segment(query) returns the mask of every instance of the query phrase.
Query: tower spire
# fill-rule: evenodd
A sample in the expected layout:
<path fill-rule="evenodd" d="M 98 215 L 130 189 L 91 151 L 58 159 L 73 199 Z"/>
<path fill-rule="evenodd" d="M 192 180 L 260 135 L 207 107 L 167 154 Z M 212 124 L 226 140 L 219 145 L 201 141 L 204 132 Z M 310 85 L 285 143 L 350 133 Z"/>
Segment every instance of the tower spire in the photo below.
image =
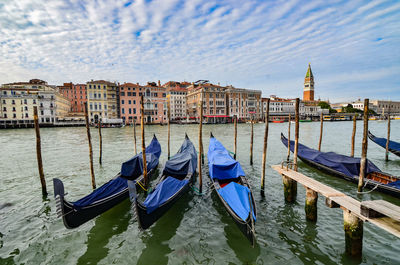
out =
<path fill-rule="evenodd" d="M 306 101 L 314 101 L 314 77 L 312 72 L 310 63 L 309 63 L 305 78 L 304 82 L 303 95 L 303 100 Z"/>

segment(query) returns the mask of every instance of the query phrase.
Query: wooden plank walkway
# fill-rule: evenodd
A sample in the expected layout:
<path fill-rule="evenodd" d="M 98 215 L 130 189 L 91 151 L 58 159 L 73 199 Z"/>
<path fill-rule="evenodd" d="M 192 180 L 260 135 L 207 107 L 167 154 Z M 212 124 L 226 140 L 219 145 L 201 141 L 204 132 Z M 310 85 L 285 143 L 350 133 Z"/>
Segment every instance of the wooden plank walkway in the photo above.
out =
<path fill-rule="evenodd" d="M 399 218 L 400 212 L 396 212 L 397 207 L 400 209 L 400 207 L 396 206 L 387 202 L 384 203 L 386 207 L 379 207 L 377 203 L 373 203 L 367 202 L 367 206 L 375 210 L 383 213 L 384 217 L 371 218 L 362 214 L 361 211 L 361 205 L 366 203 L 359 201 L 316 180 L 306 176 L 289 168 L 283 167 L 280 165 L 273 165 L 272 168 L 280 174 L 292 179 L 303 185 L 303 186 L 312 190 L 326 197 L 326 202 L 327 206 L 332 208 L 339 207 L 344 210 L 350 211 L 353 214 L 365 222 L 369 222 L 379 227 L 400 238 L 400 222 Z"/>

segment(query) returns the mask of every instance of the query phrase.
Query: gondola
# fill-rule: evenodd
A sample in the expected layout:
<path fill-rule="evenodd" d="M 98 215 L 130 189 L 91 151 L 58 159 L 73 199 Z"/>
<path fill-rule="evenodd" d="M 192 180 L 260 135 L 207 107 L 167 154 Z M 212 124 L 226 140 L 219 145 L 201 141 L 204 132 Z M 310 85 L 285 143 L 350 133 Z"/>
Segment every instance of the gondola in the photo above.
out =
<path fill-rule="evenodd" d="M 65 199 L 64 186 L 62 180 L 55 178 L 53 179 L 54 193 L 56 200 L 57 211 L 58 215 L 62 217 L 65 227 L 70 229 L 75 228 L 101 214 L 118 204 L 127 198 L 129 194 L 128 190 L 127 179 L 142 181 L 143 177 L 143 166 L 142 153 L 139 153 L 121 165 L 121 172 L 109 181 L 98 188 L 88 195 L 74 202 L 70 202 Z M 146 162 L 149 173 L 155 171 L 159 161 L 159 157 L 161 153 L 161 147 L 155 135 L 150 144 L 146 149 Z"/>
<path fill-rule="evenodd" d="M 386 149 L 386 145 L 387 139 L 374 136 L 370 131 L 368 131 L 368 135 L 369 139 L 377 144 L 382 147 Z M 392 153 L 400 157 L 400 143 L 393 141 L 389 140 L 389 143 L 388 150 Z"/>
<path fill-rule="evenodd" d="M 324 172 L 358 184 L 358 180 L 360 171 L 360 163 L 361 159 L 338 154 L 331 152 L 321 152 L 298 143 L 298 156 L 303 162 Z M 383 172 L 375 165 L 367 159 L 365 174 L 365 183 L 366 187 L 397 197 L 400 197 L 400 178 Z M 288 144 L 288 140 L 281 132 L 281 141 L 287 148 Z M 294 151 L 294 141 L 290 141 L 290 148 L 293 153 Z"/>
<path fill-rule="evenodd" d="M 242 232 L 246 236 L 254 247 L 255 241 L 255 232 L 256 210 L 255 204 L 251 189 L 248 183 L 243 170 L 239 162 L 235 160 L 230 156 L 228 151 L 224 147 L 211 133 L 208 153 L 209 175 L 217 195 L 229 214 Z"/>
<path fill-rule="evenodd" d="M 139 228 L 143 229 L 143 230 L 148 228 L 166 213 L 175 203 L 189 188 L 190 183 L 196 171 L 197 165 L 197 154 L 194 145 L 186 135 L 183 143 L 178 152 L 166 162 L 160 179 L 154 190 L 149 194 L 143 202 L 140 202 L 136 196 L 136 190 L 129 189 L 130 191 L 138 219 Z M 136 189 L 134 185 L 130 185 L 135 189 Z"/>

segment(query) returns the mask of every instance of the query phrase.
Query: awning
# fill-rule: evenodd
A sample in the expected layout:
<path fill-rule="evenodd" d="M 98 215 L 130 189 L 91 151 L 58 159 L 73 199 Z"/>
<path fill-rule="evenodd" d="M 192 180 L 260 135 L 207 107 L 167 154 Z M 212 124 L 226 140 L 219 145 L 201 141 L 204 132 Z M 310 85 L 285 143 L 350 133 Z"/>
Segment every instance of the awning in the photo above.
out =
<path fill-rule="evenodd" d="M 218 117 L 216 118 L 220 117 L 224 118 L 229 117 L 231 116 L 225 115 L 204 115 L 204 117 L 210 118 L 214 117 Z"/>

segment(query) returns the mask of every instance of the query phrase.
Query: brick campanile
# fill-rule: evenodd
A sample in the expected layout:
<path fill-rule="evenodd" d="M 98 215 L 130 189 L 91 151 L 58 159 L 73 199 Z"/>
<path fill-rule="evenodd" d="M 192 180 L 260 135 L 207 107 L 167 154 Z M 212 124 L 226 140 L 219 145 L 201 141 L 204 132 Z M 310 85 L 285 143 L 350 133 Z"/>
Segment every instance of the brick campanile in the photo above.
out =
<path fill-rule="evenodd" d="M 306 101 L 314 101 L 314 79 L 311 68 L 310 64 L 309 63 L 308 68 L 304 81 L 303 96 L 303 100 Z"/>

